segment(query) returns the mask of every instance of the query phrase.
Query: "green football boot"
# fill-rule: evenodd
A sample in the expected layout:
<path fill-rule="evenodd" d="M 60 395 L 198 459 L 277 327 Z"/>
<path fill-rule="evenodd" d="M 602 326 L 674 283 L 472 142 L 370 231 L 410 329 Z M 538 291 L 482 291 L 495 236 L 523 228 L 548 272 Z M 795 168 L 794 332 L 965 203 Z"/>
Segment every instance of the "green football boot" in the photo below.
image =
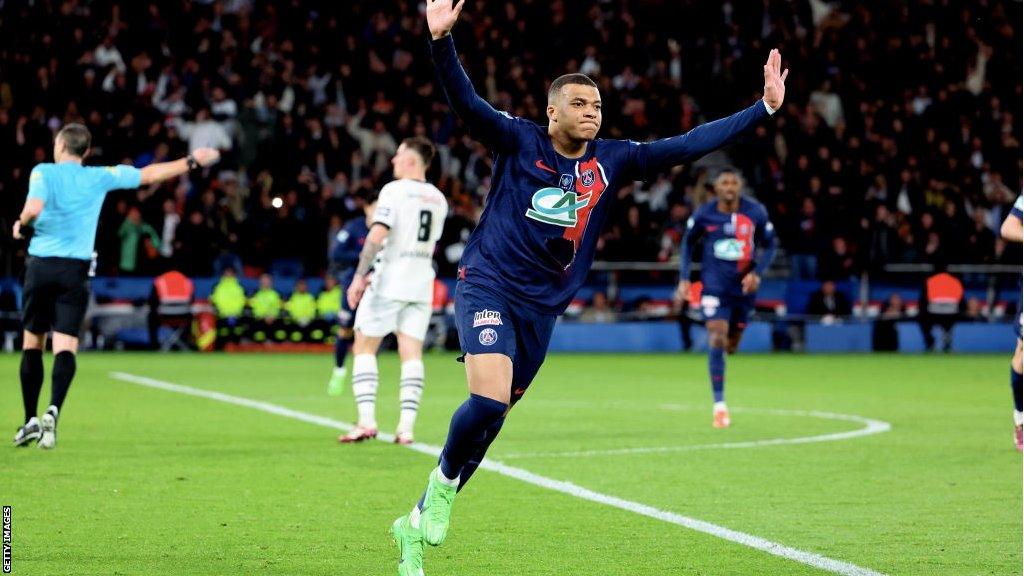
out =
<path fill-rule="evenodd" d="M 424 576 L 423 565 L 424 547 L 422 531 L 413 527 L 410 523 L 408 514 L 395 520 L 391 528 L 393 538 L 399 548 L 400 554 L 398 569 L 399 576 Z"/>
<path fill-rule="evenodd" d="M 457 492 L 457 487 L 445 484 L 439 477 L 439 469 L 435 469 L 430 476 L 421 513 L 420 524 L 425 542 L 430 545 L 435 546 L 441 545 L 445 539 L 449 526 L 453 503 Z"/>
<path fill-rule="evenodd" d="M 327 392 L 331 396 L 341 396 L 344 390 L 346 375 L 346 368 L 335 368 L 329 381 Z"/>

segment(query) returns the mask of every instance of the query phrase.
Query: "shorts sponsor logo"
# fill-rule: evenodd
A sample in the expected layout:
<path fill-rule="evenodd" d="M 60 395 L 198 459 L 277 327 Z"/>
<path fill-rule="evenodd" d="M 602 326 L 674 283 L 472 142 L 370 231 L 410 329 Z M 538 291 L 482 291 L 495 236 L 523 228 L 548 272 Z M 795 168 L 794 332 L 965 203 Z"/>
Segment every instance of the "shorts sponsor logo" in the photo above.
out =
<path fill-rule="evenodd" d="M 490 328 L 486 328 L 480 332 L 479 337 L 479 341 L 481 345 L 487 346 L 491 346 L 496 342 L 498 338 L 498 334 L 494 329 Z"/>
<path fill-rule="evenodd" d="M 473 313 L 474 315 L 473 329 L 482 326 L 491 326 L 502 325 L 501 312 L 496 311 L 484 310 Z"/>

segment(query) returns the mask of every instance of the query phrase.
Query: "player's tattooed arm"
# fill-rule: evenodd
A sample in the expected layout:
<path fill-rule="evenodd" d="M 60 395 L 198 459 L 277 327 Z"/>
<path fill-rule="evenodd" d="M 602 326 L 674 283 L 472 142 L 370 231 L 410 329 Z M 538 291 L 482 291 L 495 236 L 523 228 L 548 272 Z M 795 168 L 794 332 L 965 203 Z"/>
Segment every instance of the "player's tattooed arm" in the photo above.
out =
<path fill-rule="evenodd" d="M 371 228 L 367 236 L 357 265 L 355 274 L 346 294 L 350 307 L 355 310 L 368 285 L 368 274 L 378 254 L 384 248 L 384 241 L 388 235 L 390 230 L 386 224 L 376 222 Z"/>
<path fill-rule="evenodd" d="M 383 244 L 372 241 L 368 237 L 360 254 L 359 261 L 356 270 L 356 275 L 361 276 L 365 276 L 369 273 L 378 254 L 383 248 Z"/>

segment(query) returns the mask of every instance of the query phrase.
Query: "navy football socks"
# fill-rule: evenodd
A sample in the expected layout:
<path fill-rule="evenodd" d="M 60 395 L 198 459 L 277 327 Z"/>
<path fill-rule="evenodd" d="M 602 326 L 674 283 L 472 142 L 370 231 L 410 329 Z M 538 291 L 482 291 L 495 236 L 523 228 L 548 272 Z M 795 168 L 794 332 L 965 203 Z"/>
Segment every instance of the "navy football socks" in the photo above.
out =
<path fill-rule="evenodd" d="M 725 371 L 725 354 L 723 349 L 715 348 L 709 348 L 708 359 L 708 364 L 715 403 L 724 401 Z"/>
<path fill-rule="evenodd" d="M 487 450 L 498 434 L 506 418 L 502 416 L 485 431 L 486 436 L 484 440 L 478 447 L 475 453 L 463 467 L 459 476 L 459 483 L 458 490 L 462 489 L 479 466 L 485 455 Z"/>
<path fill-rule="evenodd" d="M 340 337 L 336 338 L 334 349 L 335 365 L 338 369 L 344 367 L 347 354 L 351 344 L 351 339 Z"/>
<path fill-rule="evenodd" d="M 472 393 L 469 398 L 456 410 L 452 418 L 446 443 L 440 458 L 440 469 L 445 478 L 454 479 L 459 478 L 464 468 L 482 447 L 484 451 L 488 443 L 488 430 L 503 418 L 509 405 L 499 401 Z"/>
<path fill-rule="evenodd" d="M 1024 398 L 1022 398 L 1022 380 L 1024 376 L 1011 368 L 1011 385 L 1013 392 L 1015 410 L 1019 412 L 1024 411 L 1023 403 L 1024 405 Z"/>

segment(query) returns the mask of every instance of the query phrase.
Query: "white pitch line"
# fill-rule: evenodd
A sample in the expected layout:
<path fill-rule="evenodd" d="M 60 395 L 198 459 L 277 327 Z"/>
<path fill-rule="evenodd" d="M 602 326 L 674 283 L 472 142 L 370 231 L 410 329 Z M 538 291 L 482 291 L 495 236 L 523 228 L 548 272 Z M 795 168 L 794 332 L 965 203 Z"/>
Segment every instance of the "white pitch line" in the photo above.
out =
<path fill-rule="evenodd" d="M 886 576 L 882 573 L 811 552 L 801 550 L 749 534 L 640 503 L 593 491 L 568 482 L 554 479 L 485 458 L 479 467 L 523 482 L 585 500 L 609 506 L 690 529 L 816 568 L 844 576 Z M 121 372 L 111 372 L 110 376 L 117 380 L 157 389 L 223 402 L 338 430 L 347 431 L 353 428 L 353 424 L 313 414 L 307 413 L 270 403 Z M 439 447 L 421 443 L 415 443 L 406 447 L 418 452 L 437 458 L 441 451 Z M 389 443 L 394 440 L 391 434 L 379 434 L 378 439 Z"/>
<path fill-rule="evenodd" d="M 887 422 L 855 415 L 816 411 L 748 408 L 732 408 L 733 412 L 769 414 L 773 415 L 806 417 L 853 422 L 863 424 L 862 428 L 848 431 L 791 438 L 775 438 L 745 441 L 689 445 L 638 447 L 614 449 L 550 452 L 529 452 L 500 454 L 502 460 L 532 458 L 563 458 L 630 455 L 656 453 L 672 453 L 716 449 L 756 448 L 783 445 L 792 445 L 845 440 L 887 432 L 891 430 L 891 424 Z M 685 409 L 689 407 L 665 403 L 661 408 L 672 409 Z"/>

